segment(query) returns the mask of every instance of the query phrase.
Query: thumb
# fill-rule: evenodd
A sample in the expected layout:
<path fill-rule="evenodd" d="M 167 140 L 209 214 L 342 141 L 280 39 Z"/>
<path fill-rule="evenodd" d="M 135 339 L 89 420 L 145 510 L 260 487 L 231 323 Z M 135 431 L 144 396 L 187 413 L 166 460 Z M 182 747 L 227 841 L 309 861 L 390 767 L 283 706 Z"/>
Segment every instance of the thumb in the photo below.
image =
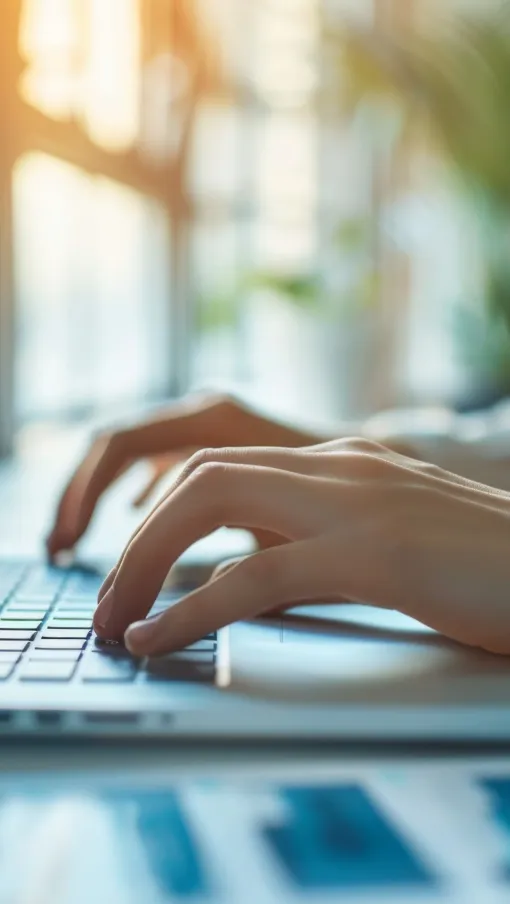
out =
<path fill-rule="evenodd" d="M 329 572 L 330 544 L 321 537 L 312 540 L 298 541 L 255 554 L 236 563 L 229 563 L 221 576 L 207 583 L 158 616 L 131 625 L 124 636 L 129 650 L 136 655 L 157 655 L 182 648 L 228 624 L 245 619 L 250 619 L 279 607 L 288 606 L 294 601 L 317 599 L 330 595 L 336 590 L 331 586 L 333 577 Z"/>

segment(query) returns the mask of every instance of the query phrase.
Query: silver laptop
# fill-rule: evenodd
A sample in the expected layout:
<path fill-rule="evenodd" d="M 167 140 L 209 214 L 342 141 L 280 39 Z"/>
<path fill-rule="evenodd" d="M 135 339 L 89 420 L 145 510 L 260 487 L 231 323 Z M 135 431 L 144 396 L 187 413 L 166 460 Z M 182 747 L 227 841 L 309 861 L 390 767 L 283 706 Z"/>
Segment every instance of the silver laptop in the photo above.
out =
<path fill-rule="evenodd" d="M 191 648 L 168 657 L 136 661 L 120 646 L 99 643 L 92 630 L 92 617 L 103 574 L 140 518 L 128 505 L 138 487 L 136 472 L 126 477 L 104 503 L 81 551 L 87 563 L 106 558 L 105 567 L 56 571 L 37 561 L 43 535 L 66 471 L 78 453 L 76 445 L 60 458 L 54 443 L 38 435 L 15 460 L 0 467 L 0 734 L 167 736 L 185 737 L 382 740 L 510 740 L 510 660 L 473 651 L 449 642 L 410 619 L 396 613 L 359 606 L 326 606 L 299 609 L 280 619 L 235 625 L 202 639 Z M 226 532 L 223 539 L 217 536 L 209 548 L 195 548 L 176 571 L 174 585 L 164 588 L 155 609 L 172 605 L 186 589 L 206 579 L 213 560 L 242 552 L 242 539 Z"/>
<path fill-rule="evenodd" d="M 506 739 L 510 737 L 510 663 L 503 659 L 463 649 L 398 614 L 357 606 L 303 608 L 275 621 L 236 625 L 207 636 L 182 652 L 152 659 L 134 660 L 121 645 L 101 642 L 92 631 L 92 619 L 102 575 L 91 569 L 56 570 L 41 564 L 6 559 L 0 562 L 0 733 L 179 736 L 183 737 L 334 738 L 389 740 Z M 197 577 L 196 569 L 185 568 L 180 577 L 187 583 L 165 589 L 155 604 L 154 612 L 172 605 Z"/>

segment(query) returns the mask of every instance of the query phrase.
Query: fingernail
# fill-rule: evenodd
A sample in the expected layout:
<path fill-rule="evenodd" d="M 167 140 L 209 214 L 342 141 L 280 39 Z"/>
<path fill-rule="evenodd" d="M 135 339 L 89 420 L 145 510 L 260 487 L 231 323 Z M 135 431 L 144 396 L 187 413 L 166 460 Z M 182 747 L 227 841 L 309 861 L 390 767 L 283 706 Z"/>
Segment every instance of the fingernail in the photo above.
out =
<path fill-rule="evenodd" d="M 146 620 L 135 622 L 129 626 L 125 633 L 124 637 L 125 645 L 130 652 L 140 652 L 148 646 L 151 646 L 151 642 L 156 638 L 159 630 L 159 618 L 151 618 Z"/>
<path fill-rule="evenodd" d="M 94 624 L 101 629 L 106 629 L 114 604 L 114 594 L 113 587 L 111 587 L 100 602 L 96 610 L 94 618 Z"/>

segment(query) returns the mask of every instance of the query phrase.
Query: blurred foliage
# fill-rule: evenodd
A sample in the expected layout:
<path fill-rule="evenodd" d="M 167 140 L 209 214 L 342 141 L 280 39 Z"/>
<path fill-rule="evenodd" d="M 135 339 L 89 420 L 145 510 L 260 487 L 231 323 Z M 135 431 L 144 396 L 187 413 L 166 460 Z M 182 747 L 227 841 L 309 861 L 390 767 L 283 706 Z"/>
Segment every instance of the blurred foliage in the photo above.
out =
<path fill-rule="evenodd" d="M 196 302 L 196 326 L 199 332 L 205 332 L 230 327 L 238 321 L 239 315 L 239 300 L 244 287 L 226 286 L 208 294 L 199 295 Z"/>
<path fill-rule="evenodd" d="M 402 138 L 433 139 L 451 164 L 476 213 L 483 221 L 481 240 L 487 276 L 485 290 L 487 310 L 510 329 L 510 121 L 509 110 L 510 88 L 510 2 L 503 2 L 497 9 L 480 6 L 480 11 L 460 14 L 444 20 L 432 30 L 403 35 L 376 32 L 349 27 L 331 36 L 337 43 L 347 106 L 352 109 L 363 102 L 399 112 Z"/>
<path fill-rule="evenodd" d="M 510 363 L 509 342 L 507 326 L 500 315 L 487 318 L 480 309 L 475 309 L 464 304 L 459 304 L 453 308 L 451 325 L 457 338 L 457 350 L 461 361 L 465 366 L 469 374 L 476 374 L 482 394 L 481 399 L 472 399 L 475 404 L 479 403 L 483 404 L 486 397 L 489 401 L 510 390 Z"/>
<path fill-rule="evenodd" d="M 251 280 L 251 289 L 265 289 L 284 296 L 291 300 L 299 307 L 309 309 L 319 309 L 323 293 L 323 286 L 319 274 L 297 274 L 266 271 L 254 275 Z"/>
<path fill-rule="evenodd" d="M 369 96 L 396 103 L 405 115 L 404 123 L 407 128 L 430 125 L 435 136 L 446 151 L 464 179 L 491 196 L 494 203 L 510 203 L 510 122 L 508 118 L 508 99 L 510 95 L 510 3 L 505 2 L 500 9 L 456 17 L 431 33 L 420 31 L 403 36 L 350 29 L 341 34 L 342 63 L 347 73 L 345 99 L 352 105 Z"/>
<path fill-rule="evenodd" d="M 370 219 L 354 217 L 343 220 L 333 233 L 330 252 L 337 266 L 346 272 L 352 267 L 354 271 L 352 275 L 341 288 L 329 286 L 325 273 L 319 272 L 306 273 L 264 272 L 255 274 L 249 281 L 252 288 L 266 289 L 285 297 L 298 307 L 314 311 L 322 317 L 336 319 L 354 316 L 362 310 L 373 307 L 378 301 L 381 283 L 379 274 L 374 264 L 373 242 L 374 224 Z"/>

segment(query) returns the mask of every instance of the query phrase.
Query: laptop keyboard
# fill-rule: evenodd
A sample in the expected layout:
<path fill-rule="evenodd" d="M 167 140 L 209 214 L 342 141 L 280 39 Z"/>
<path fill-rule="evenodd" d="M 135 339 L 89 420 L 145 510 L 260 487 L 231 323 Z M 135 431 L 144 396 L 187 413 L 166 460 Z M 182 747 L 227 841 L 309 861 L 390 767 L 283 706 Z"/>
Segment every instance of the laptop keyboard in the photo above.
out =
<path fill-rule="evenodd" d="M 216 663 L 217 635 L 212 634 L 182 651 L 162 657 L 139 659 L 132 657 L 122 645 L 99 640 L 92 630 L 92 622 L 102 578 L 95 573 L 78 570 L 63 571 L 39 564 L 33 565 L 0 562 L 0 681 L 39 682 L 43 681 L 91 684 L 130 684 L 151 681 L 191 681 L 214 682 Z M 183 594 L 163 590 L 150 614 L 162 612 L 177 601 Z"/>

